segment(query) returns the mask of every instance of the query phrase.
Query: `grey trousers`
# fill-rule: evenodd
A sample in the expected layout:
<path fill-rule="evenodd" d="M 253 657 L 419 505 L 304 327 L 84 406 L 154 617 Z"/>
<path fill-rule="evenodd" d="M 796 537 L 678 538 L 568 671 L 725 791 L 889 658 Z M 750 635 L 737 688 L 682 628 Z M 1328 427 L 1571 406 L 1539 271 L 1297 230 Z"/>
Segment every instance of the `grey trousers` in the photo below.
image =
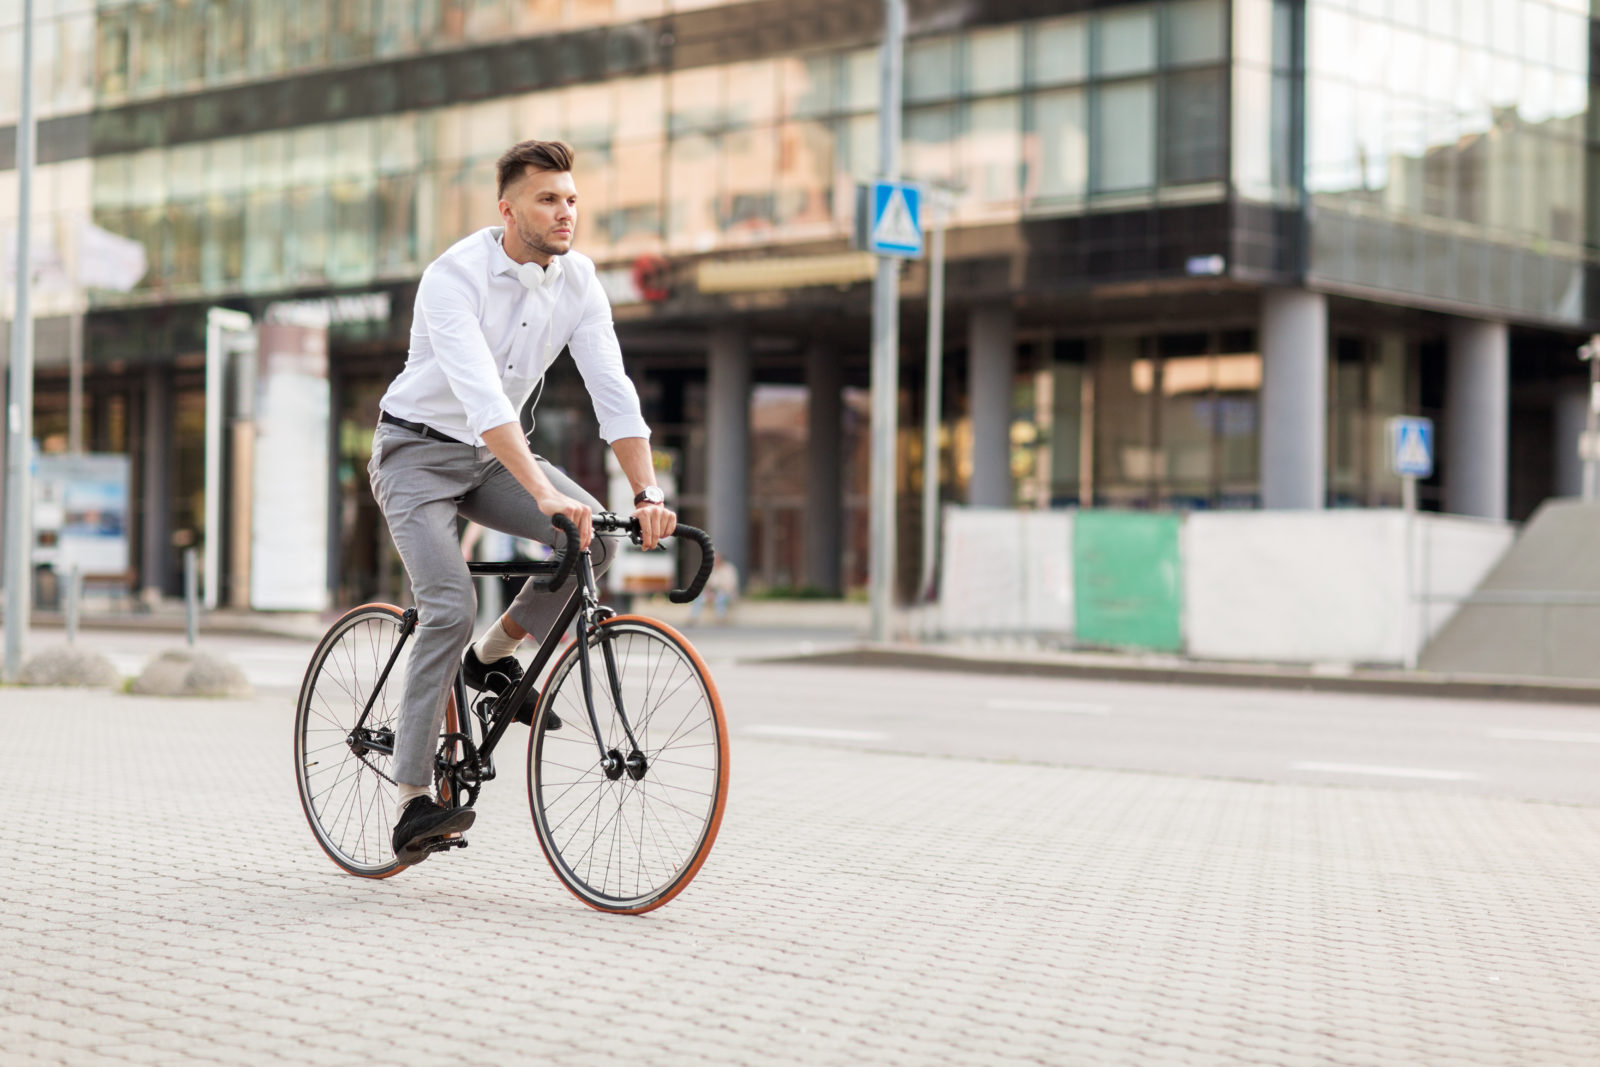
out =
<path fill-rule="evenodd" d="M 369 471 L 374 492 L 411 582 L 419 617 L 404 681 L 404 694 L 396 730 L 393 776 L 400 784 L 430 786 L 436 744 L 452 679 L 472 634 L 477 605 L 476 590 L 459 546 L 457 519 L 461 515 L 488 528 L 553 545 L 558 539 L 551 521 L 487 447 L 440 441 L 392 424 L 380 423 L 375 435 Z M 555 594 L 538 591 L 530 580 L 512 602 L 508 614 L 537 641 L 548 635 L 573 588 L 570 582 Z M 536 460 L 557 490 L 599 511 L 601 503 L 542 458 Z M 597 576 L 605 571 L 613 552 L 606 539 L 596 536 L 591 543 L 591 559 Z"/>

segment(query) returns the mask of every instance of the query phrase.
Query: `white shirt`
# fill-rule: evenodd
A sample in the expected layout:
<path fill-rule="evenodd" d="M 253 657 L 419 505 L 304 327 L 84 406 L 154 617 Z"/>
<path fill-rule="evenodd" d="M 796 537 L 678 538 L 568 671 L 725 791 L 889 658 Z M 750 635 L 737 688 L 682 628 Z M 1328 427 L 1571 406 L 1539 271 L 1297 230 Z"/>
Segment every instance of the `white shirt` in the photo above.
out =
<path fill-rule="evenodd" d="M 529 290 L 518 278 L 519 265 L 507 255 L 501 243 L 502 227 L 489 227 L 462 239 L 441 255 L 424 272 L 417 292 L 407 363 L 380 401 L 382 409 L 397 417 L 424 424 L 465 443 L 483 445 L 483 432 L 518 420 L 518 413 L 551 362 L 568 346 L 590 395 L 602 437 L 609 443 L 624 437 L 650 438 L 636 390 L 624 370 L 608 303 L 591 259 L 575 251 L 559 257 L 559 273 L 548 284 Z"/>

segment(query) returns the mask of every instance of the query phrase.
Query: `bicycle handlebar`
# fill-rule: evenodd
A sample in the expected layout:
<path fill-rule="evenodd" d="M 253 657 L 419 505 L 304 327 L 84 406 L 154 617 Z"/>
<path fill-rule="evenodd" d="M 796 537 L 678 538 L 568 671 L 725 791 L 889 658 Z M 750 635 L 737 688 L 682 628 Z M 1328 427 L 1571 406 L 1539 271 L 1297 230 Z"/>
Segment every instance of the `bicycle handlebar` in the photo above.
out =
<path fill-rule="evenodd" d="M 565 535 L 565 549 L 561 555 L 559 567 L 549 580 L 547 588 L 552 592 L 557 591 L 574 569 L 579 554 L 576 550 L 578 542 L 578 531 L 576 525 L 564 515 L 552 516 L 553 525 Z"/>
<path fill-rule="evenodd" d="M 711 537 L 703 530 L 679 523 L 672 536 L 694 542 L 700 550 L 700 565 L 696 574 L 686 588 L 670 590 L 667 595 L 671 602 L 680 604 L 690 602 L 697 598 L 703 590 L 714 566 L 715 550 Z M 566 536 L 565 549 L 561 554 L 559 567 L 549 580 L 547 588 L 552 592 L 558 589 L 574 569 L 578 553 L 572 550 L 577 543 L 577 527 L 563 515 L 552 516 L 552 523 Z M 624 518 L 604 511 L 593 515 L 594 529 L 598 532 L 625 532 L 636 545 L 642 539 L 637 518 Z"/>

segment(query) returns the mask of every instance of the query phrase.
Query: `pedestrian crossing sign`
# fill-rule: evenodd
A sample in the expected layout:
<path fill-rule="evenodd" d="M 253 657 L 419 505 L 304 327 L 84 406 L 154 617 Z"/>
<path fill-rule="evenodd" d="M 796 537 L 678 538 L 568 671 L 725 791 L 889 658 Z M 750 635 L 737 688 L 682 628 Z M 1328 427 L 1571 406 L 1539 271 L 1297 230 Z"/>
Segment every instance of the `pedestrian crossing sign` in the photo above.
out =
<path fill-rule="evenodd" d="M 890 181 L 879 181 L 863 188 L 865 234 L 861 244 L 866 250 L 878 255 L 920 259 L 923 249 L 923 237 L 921 219 L 921 189 L 913 183 Z"/>
<path fill-rule="evenodd" d="M 1396 417 L 1388 420 L 1391 468 L 1394 473 L 1403 477 L 1426 479 L 1433 474 L 1433 426 L 1430 419 L 1418 417 Z"/>

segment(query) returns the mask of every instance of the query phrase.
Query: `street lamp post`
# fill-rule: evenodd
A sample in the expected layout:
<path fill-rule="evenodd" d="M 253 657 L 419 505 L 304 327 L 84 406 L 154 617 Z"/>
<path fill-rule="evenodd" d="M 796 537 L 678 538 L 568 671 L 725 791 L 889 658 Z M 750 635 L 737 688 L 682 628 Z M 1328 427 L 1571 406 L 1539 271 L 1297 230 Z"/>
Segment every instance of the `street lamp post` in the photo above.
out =
<path fill-rule="evenodd" d="M 1595 335 L 1578 350 L 1579 358 L 1588 363 L 1590 372 L 1590 387 L 1587 399 L 1586 428 L 1580 443 L 1580 453 L 1583 465 L 1582 499 L 1587 502 L 1595 501 L 1597 489 L 1597 461 L 1600 457 L 1600 436 L 1596 435 L 1600 427 L 1600 335 Z"/>
<path fill-rule="evenodd" d="M 18 183 L 16 290 L 10 358 L 10 385 L 7 409 L 6 494 L 4 545 L 5 617 L 5 676 L 9 681 L 18 678 L 24 651 L 24 635 L 30 616 L 32 531 L 29 516 L 31 499 L 30 446 L 32 431 L 33 327 L 30 303 L 31 233 L 31 191 L 35 137 L 33 101 L 33 0 L 23 0 L 21 88 L 19 116 L 16 127 L 16 160 Z"/>
<path fill-rule="evenodd" d="M 873 324 L 871 366 L 870 532 L 869 568 L 871 638 L 880 642 L 889 640 L 896 558 L 896 450 L 899 355 L 898 320 L 898 262 L 891 257 L 879 257 L 873 287 Z M 880 63 L 879 176 L 890 181 L 900 177 L 901 91 L 906 0 L 884 0 L 885 29 Z"/>

